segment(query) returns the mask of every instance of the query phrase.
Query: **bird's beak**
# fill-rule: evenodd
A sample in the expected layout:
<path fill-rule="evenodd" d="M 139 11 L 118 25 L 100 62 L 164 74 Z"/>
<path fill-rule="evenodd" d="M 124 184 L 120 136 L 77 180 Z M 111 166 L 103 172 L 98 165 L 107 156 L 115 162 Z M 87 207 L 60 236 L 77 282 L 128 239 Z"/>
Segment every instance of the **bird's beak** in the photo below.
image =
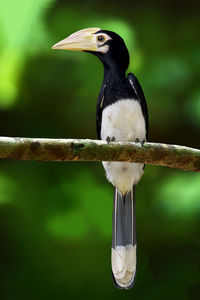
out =
<path fill-rule="evenodd" d="M 72 34 L 68 37 L 55 44 L 52 48 L 53 49 L 60 49 L 76 51 L 98 51 L 98 49 L 96 41 L 95 33 L 99 31 L 101 29 L 99 28 L 88 28 L 76 32 Z"/>

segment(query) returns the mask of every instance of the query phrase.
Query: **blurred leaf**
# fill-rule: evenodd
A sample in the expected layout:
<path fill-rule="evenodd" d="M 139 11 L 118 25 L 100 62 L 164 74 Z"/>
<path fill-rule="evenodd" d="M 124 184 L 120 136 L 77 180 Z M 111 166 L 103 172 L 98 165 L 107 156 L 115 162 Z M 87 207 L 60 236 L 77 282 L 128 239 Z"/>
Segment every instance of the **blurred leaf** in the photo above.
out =
<path fill-rule="evenodd" d="M 179 93 L 179 89 L 177 89 L 177 86 L 188 84 L 188 80 L 190 76 L 190 70 L 185 61 L 179 58 L 180 57 L 170 56 L 164 56 L 153 62 L 154 65 L 152 70 L 151 71 L 151 76 L 149 79 L 149 81 L 151 85 L 152 86 L 156 85 L 157 88 L 167 88 L 169 89 L 169 93 L 178 91 Z M 169 101 L 173 101 L 170 98 Z"/>
<path fill-rule="evenodd" d="M 68 212 L 64 213 L 62 212 L 50 218 L 47 224 L 48 231 L 52 234 L 61 237 L 77 239 L 82 238 L 93 231 L 93 230 L 97 230 L 102 236 L 110 238 L 111 234 L 111 230 L 112 212 L 112 193 L 109 193 L 105 186 L 101 187 L 98 182 L 96 182 L 92 176 L 92 174 L 88 172 L 85 172 L 80 174 L 75 178 L 73 182 L 66 182 L 64 186 L 66 195 L 66 201 L 74 201 L 74 208 L 72 207 Z"/>
<path fill-rule="evenodd" d="M 158 205 L 162 208 L 161 210 L 163 214 L 169 214 L 172 216 L 188 218 L 200 215 L 200 203 L 199 199 L 200 191 L 199 193 L 200 178 L 200 174 L 184 173 L 179 172 L 178 174 L 165 179 L 162 184 L 160 182 L 160 188 L 159 188 L 155 197 L 157 205 Z"/>
<path fill-rule="evenodd" d="M 78 211 L 72 211 L 67 213 L 59 214 L 55 216 L 52 218 L 47 226 L 49 231 L 55 236 L 61 238 L 67 238 L 68 240 L 72 240 L 81 239 L 88 235 L 89 229 L 89 225 L 86 218 L 81 210 L 76 210 Z"/>
<path fill-rule="evenodd" d="M 15 195 L 17 190 L 17 185 L 15 181 L 13 180 L 8 176 L 3 173 L 0 173 L 0 206 L 9 203 L 13 203 L 15 199 Z"/>
<path fill-rule="evenodd" d="M 1 26 L 0 37 L 1 41 L 0 62 L 1 67 L 0 74 L 0 108 L 9 108 L 14 104 L 18 96 L 19 84 L 19 80 L 27 54 L 39 48 L 39 43 L 41 46 L 41 41 L 40 37 L 44 38 L 42 22 L 42 15 L 48 6 L 54 0 L 28 0 L 8 1 L 2 0 L 0 3 L 0 22 Z"/>
<path fill-rule="evenodd" d="M 190 119 L 190 120 L 192 123 L 193 124 L 199 128 L 200 126 L 200 90 L 195 90 L 191 96 L 189 96 L 189 100 L 188 98 L 185 104 L 185 108 L 184 113 L 186 118 Z"/>

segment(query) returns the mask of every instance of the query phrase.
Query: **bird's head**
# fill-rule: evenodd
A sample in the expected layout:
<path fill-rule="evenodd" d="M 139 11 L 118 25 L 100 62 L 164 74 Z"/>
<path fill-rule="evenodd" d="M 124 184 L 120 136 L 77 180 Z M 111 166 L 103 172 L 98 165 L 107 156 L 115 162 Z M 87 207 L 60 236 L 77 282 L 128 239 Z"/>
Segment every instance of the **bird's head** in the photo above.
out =
<path fill-rule="evenodd" d="M 81 51 L 93 53 L 95 55 L 100 59 L 106 68 L 119 67 L 121 71 L 125 71 L 128 67 L 129 63 L 129 54 L 126 46 L 123 39 L 117 34 L 111 31 L 103 30 L 99 28 L 87 28 L 76 32 L 72 34 L 68 37 L 55 44 L 52 48 L 55 49 L 60 49 L 76 51 Z"/>

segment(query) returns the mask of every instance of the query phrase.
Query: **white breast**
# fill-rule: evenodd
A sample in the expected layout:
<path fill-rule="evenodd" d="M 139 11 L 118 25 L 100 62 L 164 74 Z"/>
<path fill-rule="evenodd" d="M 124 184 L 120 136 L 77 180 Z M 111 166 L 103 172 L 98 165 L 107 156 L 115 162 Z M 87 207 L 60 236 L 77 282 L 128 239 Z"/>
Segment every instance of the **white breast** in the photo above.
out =
<path fill-rule="evenodd" d="M 141 141 L 146 138 L 146 133 L 145 122 L 139 101 L 126 99 L 127 100 L 121 100 L 106 107 L 103 111 L 102 115 L 101 136 L 102 139 L 106 139 L 108 137 L 115 137 L 115 141 L 135 141 L 137 137 Z M 143 164 L 135 163 L 108 162 L 107 162 L 103 162 L 103 165 L 106 171 L 107 177 L 109 181 L 123 193 L 128 192 L 131 188 L 133 184 L 137 184 L 141 177 L 143 173 Z"/>
<path fill-rule="evenodd" d="M 121 100 L 108 106 L 104 109 L 102 114 L 101 137 L 102 139 L 106 139 L 107 136 L 111 137 L 115 137 L 116 141 L 133 141 L 137 138 L 140 140 L 144 139 L 146 134 L 145 125 L 145 121 L 142 112 L 141 107 L 139 102 L 135 100 Z"/>

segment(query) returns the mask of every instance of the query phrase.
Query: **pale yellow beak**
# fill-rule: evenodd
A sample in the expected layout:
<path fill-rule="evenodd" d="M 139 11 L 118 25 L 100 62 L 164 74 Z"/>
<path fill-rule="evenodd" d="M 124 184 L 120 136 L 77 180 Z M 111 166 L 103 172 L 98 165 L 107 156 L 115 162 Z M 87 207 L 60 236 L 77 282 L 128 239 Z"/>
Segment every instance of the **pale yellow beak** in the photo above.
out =
<path fill-rule="evenodd" d="M 96 39 L 95 33 L 102 29 L 99 28 L 87 28 L 76 32 L 72 34 L 68 37 L 55 44 L 52 48 L 53 49 L 60 49 L 76 51 L 98 51 L 98 47 Z"/>

